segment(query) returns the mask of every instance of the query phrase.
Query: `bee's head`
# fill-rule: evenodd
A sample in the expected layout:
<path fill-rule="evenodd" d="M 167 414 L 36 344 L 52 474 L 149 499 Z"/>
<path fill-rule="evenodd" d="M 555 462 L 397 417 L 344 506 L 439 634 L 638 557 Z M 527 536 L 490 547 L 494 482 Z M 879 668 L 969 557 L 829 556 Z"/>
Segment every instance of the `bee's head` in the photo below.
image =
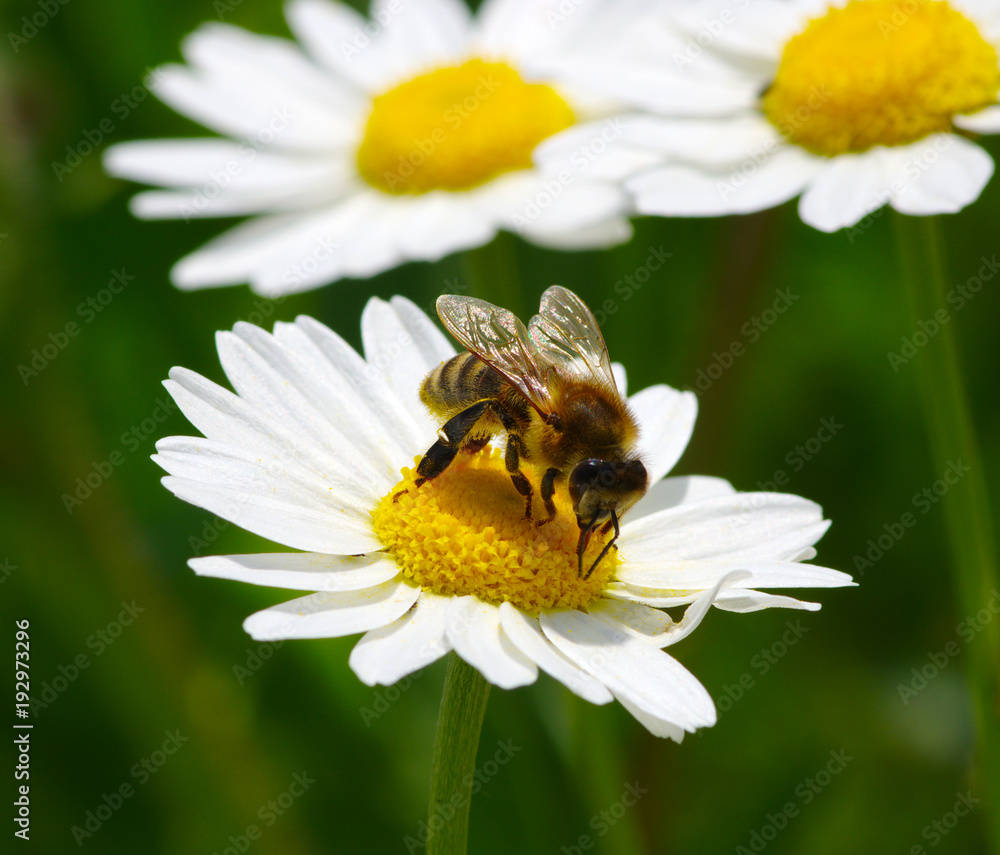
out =
<path fill-rule="evenodd" d="M 581 529 L 590 528 L 608 519 L 613 511 L 623 512 L 644 495 L 647 489 L 647 471 L 639 459 L 628 461 L 608 461 L 591 458 L 583 461 L 576 465 L 569 475 L 569 492 Z"/>

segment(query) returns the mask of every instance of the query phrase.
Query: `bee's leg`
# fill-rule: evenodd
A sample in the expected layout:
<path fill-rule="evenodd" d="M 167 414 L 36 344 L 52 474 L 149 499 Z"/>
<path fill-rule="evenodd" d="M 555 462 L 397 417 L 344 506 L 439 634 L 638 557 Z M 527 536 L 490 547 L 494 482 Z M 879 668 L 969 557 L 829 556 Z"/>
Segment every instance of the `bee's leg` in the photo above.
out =
<path fill-rule="evenodd" d="M 619 523 L 616 511 L 611 511 L 611 520 L 614 530 L 614 536 L 604 547 L 596 560 L 586 574 L 585 579 L 589 578 L 601 561 L 606 555 L 615 543 L 620 534 L 620 530 Z M 582 555 L 579 557 L 582 559 Z"/>
<path fill-rule="evenodd" d="M 578 578 L 583 576 L 582 564 L 583 556 L 589 544 L 591 535 L 597 523 L 597 517 L 596 513 L 594 517 L 588 524 L 583 525 L 582 520 L 578 519 L 578 523 L 580 526 L 580 533 L 577 552 L 578 554 Z M 588 573 L 592 571 L 593 567 Z"/>
<path fill-rule="evenodd" d="M 491 405 L 492 401 L 484 400 L 475 404 L 448 420 L 439 431 L 439 438 L 430 448 L 421 460 L 417 469 L 418 478 L 414 484 L 418 487 L 441 474 L 454 459 L 464 439 Z"/>
<path fill-rule="evenodd" d="M 546 472 L 541 481 L 541 495 L 549 518 L 537 521 L 536 525 L 541 526 L 553 520 L 556 514 L 556 509 L 553 501 L 553 497 L 555 488 L 555 478 L 559 475 L 559 470 L 550 467 Z"/>
<path fill-rule="evenodd" d="M 523 441 L 514 434 L 509 434 L 506 447 L 505 458 L 506 468 L 515 487 L 521 495 L 525 496 L 525 510 L 524 519 L 531 520 L 532 498 L 533 491 L 529 482 L 519 468 L 520 457 L 524 452 Z"/>

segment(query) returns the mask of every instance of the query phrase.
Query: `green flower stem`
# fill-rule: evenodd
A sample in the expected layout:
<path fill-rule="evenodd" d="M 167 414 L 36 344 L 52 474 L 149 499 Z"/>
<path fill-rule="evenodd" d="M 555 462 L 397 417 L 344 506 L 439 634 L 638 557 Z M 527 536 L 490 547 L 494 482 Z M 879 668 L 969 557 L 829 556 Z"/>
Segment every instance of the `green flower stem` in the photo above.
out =
<path fill-rule="evenodd" d="M 629 755 L 621 731 L 616 727 L 607 707 L 594 705 L 574 699 L 571 727 L 572 740 L 570 756 L 566 759 L 584 799 L 585 810 L 592 813 L 595 818 L 621 804 L 623 792 L 633 778 L 629 770 L 635 764 L 629 762 Z M 638 808 L 631 806 L 621 814 L 614 814 L 614 825 L 607 839 L 608 850 L 618 855 L 640 855 L 647 851 L 641 830 Z M 641 787 L 649 787 L 649 780 L 640 779 L 637 783 Z M 592 831 L 594 827 L 588 825 L 587 830 Z"/>
<path fill-rule="evenodd" d="M 529 315 L 534 313 L 535 308 L 523 305 L 522 285 L 517 262 L 517 238 L 512 234 L 500 231 L 490 244 L 467 251 L 464 257 L 469 284 L 468 296 L 480 298 L 509 310 L 519 317 L 523 317 L 526 310 Z"/>
<path fill-rule="evenodd" d="M 449 655 L 436 736 L 430 787 L 427 850 L 427 855 L 465 855 L 467 850 L 468 822 L 475 763 L 481 728 L 491 685 L 473 668 L 453 652 Z"/>
<path fill-rule="evenodd" d="M 994 599 L 998 590 L 997 559 L 984 466 L 979 452 L 958 359 L 954 324 L 934 315 L 946 308 L 946 281 L 940 222 L 934 217 L 914 218 L 894 214 L 893 219 L 899 255 L 914 326 L 937 322 L 939 329 L 916 360 L 925 419 L 927 423 L 935 474 L 947 472 L 952 460 L 969 467 L 942 503 L 950 545 L 957 600 L 962 616 L 974 616 Z M 978 738 L 977 781 L 989 805 L 982 812 L 989 817 L 992 851 L 1000 854 L 1000 620 L 991 620 L 964 649 L 965 670 L 973 702 Z"/>

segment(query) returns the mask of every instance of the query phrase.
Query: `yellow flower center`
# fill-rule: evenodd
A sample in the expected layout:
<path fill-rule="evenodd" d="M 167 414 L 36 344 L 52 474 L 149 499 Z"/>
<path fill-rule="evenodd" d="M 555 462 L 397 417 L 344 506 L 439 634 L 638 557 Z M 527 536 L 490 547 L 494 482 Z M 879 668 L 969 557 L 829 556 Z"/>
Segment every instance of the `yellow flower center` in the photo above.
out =
<path fill-rule="evenodd" d="M 472 595 L 491 603 L 509 602 L 529 612 L 558 607 L 578 608 L 598 598 L 620 564 L 617 549 L 612 547 L 587 580 L 578 575 L 577 549 L 579 530 L 566 490 L 555 491 L 556 518 L 541 527 L 524 518 L 524 499 L 514 488 L 499 453 L 486 451 L 472 455 L 462 454 L 437 478 L 415 488 L 415 469 L 403 469 L 403 479 L 386 495 L 373 513 L 374 531 L 409 580 L 434 593 L 453 596 Z M 584 557 L 584 575 L 613 533 L 593 536 Z M 535 514 L 544 512 L 536 487 L 534 500 Z"/>
<path fill-rule="evenodd" d="M 935 132 L 949 132 L 954 115 L 973 112 L 995 102 L 1000 83 L 996 49 L 985 41 L 974 24 L 944 0 L 853 0 L 842 8 L 833 8 L 786 44 L 776 77 L 763 98 L 763 111 L 786 139 L 815 153 L 828 156 L 864 151 L 876 145 L 890 146 L 911 143 Z"/>
<path fill-rule="evenodd" d="M 441 68 L 412 79 L 375 98 L 357 158 L 360 175 L 372 186 L 390 194 L 422 194 L 433 190 L 464 191 L 482 184 L 506 172 L 530 167 L 532 150 L 543 140 L 575 123 L 573 112 L 549 85 L 525 83 L 514 69 L 505 64 L 473 59 L 459 66 Z"/>

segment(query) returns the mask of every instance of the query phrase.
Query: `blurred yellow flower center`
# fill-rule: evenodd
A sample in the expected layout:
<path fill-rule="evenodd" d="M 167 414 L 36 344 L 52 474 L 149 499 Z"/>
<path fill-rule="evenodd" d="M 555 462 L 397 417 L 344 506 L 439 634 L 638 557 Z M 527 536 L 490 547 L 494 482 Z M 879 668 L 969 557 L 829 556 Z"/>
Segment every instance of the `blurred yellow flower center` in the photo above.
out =
<path fill-rule="evenodd" d="M 524 518 L 524 499 L 514 488 L 499 453 L 486 451 L 472 455 L 461 454 L 439 477 L 415 488 L 415 469 L 403 469 L 403 479 L 385 496 L 373 514 L 374 531 L 409 580 L 434 593 L 453 596 L 472 595 L 492 603 L 508 602 L 529 611 L 560 607 L 578 608 L 597 598 L 620 564 L 617 549 L 612 548 L 587 580 L 578 575 L 577 545 L 580 532 L 568 496 L 556 489 L 557 518 L 540 527 Z M 584 574 L 612 535 L 593 536 L 584 558 Z M 545 513 L 536 488 L 534 499 L 535 514 Z"/>
<path fill-rule="evenodd" d="M 360 175 L 372 186 L 390 194 L 420 194 L 435 190 L 461 191 L 476 187 L 504 173 L 530 167 L 532 150 L 543 140 L 575 123 L 573 112 L 549 85 L 525 83 L 514 69 L 505 64 L 473 59 L 459 66 L 441 68 L 412 79 L 375 98 L 357 158 Z"/>
<path fill-rule="evenodd" d="M 853 0 L 842 8 L 833 8 L 786 44 L 776 77 L 763 97 L 763 111 L 787 140 L 820 155 L 832 156 L 863 151 L 877 145 L 893 146 L 910 143 L 937 132 L 948 132 L 954 115 L 973 112 L 995 102 L 1000 83 L 997 53 L 968 18 L 951 7 L 946 0 Z"/>

